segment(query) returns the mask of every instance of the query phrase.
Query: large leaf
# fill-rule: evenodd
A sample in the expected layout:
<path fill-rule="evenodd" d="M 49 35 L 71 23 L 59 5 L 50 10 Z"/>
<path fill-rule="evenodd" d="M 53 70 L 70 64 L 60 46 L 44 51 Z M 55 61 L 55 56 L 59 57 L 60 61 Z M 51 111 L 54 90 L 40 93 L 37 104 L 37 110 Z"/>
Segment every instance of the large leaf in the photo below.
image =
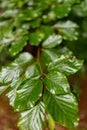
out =
<path fill-rule="evenodd" d="M 26 110 L 27 109 L 33 107 L 39 98 L 41 97 L 42 93 L 42 89 L 43 85 L 41 81 L 42 80 L 36 79 L 31 79 L 26 81 L 25 81 L 20 85 L 19 86 L 16 91 L 16 96 L 14 106 L 16 111 Z"/>
<path fill-rule="evenodd" d="M 36 105 L 36 106 L 29 110 L 22 112 L 21 115 L 18 125 L 19 126 L 21 130 L 42 130 L 44 126 L 44 113 L 45 113 L 44 109 L 44 105 L 41 101 L 40 103 Z"/>
<path fill-rule="evenodd" d="M 65 76 L 61 73 L 54 71 L 49 73 L 48 73 L 44 80 L 44 83 L 47 89 L 53 94 L 63 94 L 71 92 L 70 91 L 70 89 L 66 76 Z"/>
<path fill-rule="evenodd" d="M 73 22 L 68 20 L 68 21 L 63 22 L 59 22 L 56 24 L 54 26 L 55 29 L 59 29 L 58 30 L 65 40 L 71 40 L 69 41 L 76 40 L 77 40 L 78 35 L 78 31 L 77 33 L 76 28 L 79 26 L 75 25 L 77 24 Z"/>
<path fill-rule="evenodd" d="M 71 128 L 76 127 L 78 124 L 78 107 L 76 99 L 73 94 L 69 93 L 70 94 L 60 95 L 52 95 L 51 93 L 47 92 L 46 92 L 44 96 L 44 101 L 46 109 L 48 112 L 49 113 L 52 115 L 53 119 L 61 125 Z"/>
<path fill-rule="evenodd" d="M 53 35 L 49 36 L 43 43 L 42 46 L 45 48 L 51 48 L 55 47 L 61 43 L 62 42 L 62 38 L 61 35 Z"/>
<path fill-rule="evenodd" d="M 52 71 L 53 70 L 58 71 L 64 74 L 69 75 L 74 73 L 78 71 L 81 67 L 83 63 L 83 61 L 82 60 L 78 60 L 74 57 L 68 57 L 70 56 L 67 57 L 63 55 L 61 57 L 57 59 L 50 63 L 48 67 L 48 71 Z"/>

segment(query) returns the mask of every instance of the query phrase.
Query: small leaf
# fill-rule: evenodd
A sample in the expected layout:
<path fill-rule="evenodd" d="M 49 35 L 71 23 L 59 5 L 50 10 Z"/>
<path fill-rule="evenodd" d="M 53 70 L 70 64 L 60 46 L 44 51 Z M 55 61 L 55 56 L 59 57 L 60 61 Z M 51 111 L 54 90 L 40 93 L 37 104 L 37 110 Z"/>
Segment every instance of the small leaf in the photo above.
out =
<path fill-rule="evenodd" d="M 43 33 L 36 31 L 38 32 L 34 32 L 29 35 L 29 43 L 32 45 L 38 46 L 44 37 Z"/>
<path fill-rule="evenodd" d="M 28 52 L 24 52 L 22 53 L 15 59 L 14 63 L 15 63 L 19 65 L 23 65 L 29 63 L 33 60 L 33 56 L 29 53 Z"/>
<path fill-rule="evenodd" d="M 60 22 L 54 25 L 54 28 L 58 29 L 58 30 L 65 40 L 71 40 L 69 41 L 76 40 L 77 40 L 78 35 L 78 31 L 77 33 L 76 28 L 78 27 L 74 22 L 70 21 L 65 21 L 67 22 Z"/>
<path fill-rule="evenodd" d="M 61 125 L 71 128 L 76 127 L 78 124 L 78 107 L 76 99 L 73 94 L 69 93 L 70 94 L 60 95 L 52 95 L 51 93 L 47 92 L 46 92 L 44 96 L 44 101 L 47 112 L 50 113 L 50 114 L 56 122 L 57 122 Z"/>
<path fill-rule="evenodd" d="M 40 68 L 38 64 L 39 63 L 36 63 L 32 65 L 27 68 L 25 74 L 25 78 L 28 79 L 36 77 L 35 78 L 37 77 L 38 78 L 40 78 L 41 74 Z"/>
<path fill-rule="evenodd" d="M 36 106 L 31 109 L 21 113 L 21 115 L 18 125 L 21 130 L 42 130 L 44 125 L 44 113 L 45 113 L 44 109 L 44 105 L 41 101 L 40 103 L 36 105 Z"/>
<path fill-rule="evenodd" d="M 79 3 L 81 1 L 79 0 L 61 0 L 68 4 L 72 5 L 76 3 Z"/>
<path fill-rule="evenodd" d="M 53 70 L 58 71 L 66 75 L 69 75 L 75 73 L 80 69 L 83 64 L 83 61 L 82 60 L 78 60 L 74 57 L 71 57 L 62 55 L 61 57 L 57 59 L 52 62 L 51 61 L 48 67 L 48 71 L 55 71 Z"/>
<path fill-rule="evenodd" d="M 83 17 L 87 17 L 87 0 L 83 0 L 85 1 L 81 1 L 81 3 L 77 5 L 76 4 L 73 8 L 73 11 L 76 16 Z"/>
<path fill-rule="evenodd" d="M 61 35 L 52 35 L 48 37 L 42 44 L 43 47 L 46 48 L 51 48 L 55 47 L 61 43 L 62 42 L 62 38 Z"/>
<path fill-rule="evenodd" d="M 47 89 L 53 94 L 63 94 L 71 92 L 70 91 L 70 89 L 66 76 L 65 76 L 61 73 L 54 71 L 49 73 L 48 73 L 44 80 L 44 83 Z"/>
<path fill-rule="evenodd" d="M 17 16 L 18 9 L 15 9 L 11 10 L 13 9 L 9 10 L 11 9 L 4 11 L 1 16 L 2 17 L 7 18 L 11 17 L 15 17 L 16 14 Z"/>
<path fill-rule="evenodd" d="M 23 47 L 26 46 L 27 42 L 25 41 L 27 41 L 27 37 L 20 37 L 20 38 L 14 41 L 11 45 L 10 49 L 9 50 L 11 55 L 15 56 L 17 54 L 21 51 L 22 51 Z"/>
<path fill-rule="evenodd" d="M 41 53 L 40 60 L 43 70 L 45 70 L 46 71 L 48 66 L 51 61 L 53 61 L 58 58 L 59 54 L 58 56 L 58 51 L 55 49 L 48 49 L 50 50 L 47 49 L 43 49 Z M 44 59 L 45 59 L 45 60 L 44 61 Z"/>
<path fill-rule="evenodd" d="M 44 38 L 45 39 L 49 37 L 50 35 L 54 35 L 55 33 L 55 32 L 52 26 L 50 26 L 44 25 L 46 26 L 41 26 L 40 28 L 40 32 L 43 34 Z"/>
<path fill-rule="evenodd" d="M 29 109 L 34 106 L 38 99 L 41 97 L 42 93 L 42 85 L 43 87 L 41 80 L 37 79 L 29 79 L 31 80 L 27 80 L 23 82 L 23 83 L 18 86 L 20 87 L 17 87 L 16 94 L 15 102 L 14 103 L 14 107 L 16 111 L 22 111 L 28 109 Z"/>
<path fill-rule="evenodd" d="M 11 82 L 15 80 L 17 80 L 17 77 L 18 79 L 21 73 L 22 73 L 22 69 L 17 67 L 18 66 L 13 65 L 15 66 L 11 65 L 10 66 L 4 67 L 2 69 L 0 73 L 0 83 L 5 84 Z"/>
<path fill-rule="evenodd" d="M 69 5 L 65 3 L 64 4 L 62 3 L 54 5 L 51 7 L 51 12 L 53 12 L 56 16 L 58 18 L 62 18 L 69 15 L 67 14 L 69 13 L 71 9 Z"/>
<path fill-rule="evenodd" d="M 48 119 L 50 130 L 55 130 L 55 123 L 51 115 L 49 113 L 48 115 Z"/>

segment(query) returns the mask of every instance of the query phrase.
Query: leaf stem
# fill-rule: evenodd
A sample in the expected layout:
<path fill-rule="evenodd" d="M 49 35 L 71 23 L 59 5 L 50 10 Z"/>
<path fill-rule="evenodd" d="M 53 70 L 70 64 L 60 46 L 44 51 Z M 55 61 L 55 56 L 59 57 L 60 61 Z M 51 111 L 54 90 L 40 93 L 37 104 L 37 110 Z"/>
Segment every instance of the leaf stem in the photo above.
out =
<path fill-rule="evenodd" d="M 43 71 L 40 61 L 40 55 L 41 49 L 42 48 L 38 47 L 37 54 L 37 61 L 40 67 L 41 72 L 42 76 L 42 81 L 43 79 L 46 75 Z M 44 117 L 44 126 L 43 130 L 47 130 L 47 125 L 48 127 L 46 117 L 46 112 L 45 110 Z M 43 87 L 41 100 L 43 100 L 43 95 L 46 89 L 44 85 Z"/>
<path fill-rule="evenodd" d="M 43 70 L 41 66 L 40 59 L 40 53 L 41 49 L 42 48 L 38 47 L 37 54 L 37 61 L 40 67 L 40 69 L 43 76 Z"/>

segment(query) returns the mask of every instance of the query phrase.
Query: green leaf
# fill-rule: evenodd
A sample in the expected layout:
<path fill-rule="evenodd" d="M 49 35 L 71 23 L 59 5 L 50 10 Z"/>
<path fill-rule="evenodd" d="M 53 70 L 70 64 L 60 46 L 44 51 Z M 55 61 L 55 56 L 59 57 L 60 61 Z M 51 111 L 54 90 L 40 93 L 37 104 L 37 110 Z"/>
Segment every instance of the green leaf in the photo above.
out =
<path fill-rule="evenodd" d="M 21 53 L 18 58 L 13 61 L 15 62 L 13 62 L 7 66 L 6 67 L 2 67 L 1 71 L 0 72 L 0 83 L 4 84 L 8 83 L 13 82 L 18 79 L 23 72 L 26 65 L 26 64 L 31 62 L 33 58 L 32 55 L 26 52 L 25 53 Z"/>
<path fill-rule="evenodd" d="M 1 14 L 1 17 L 7 18 L 11 17 L 15 17 L 16 14 L 17 16 L 18 9 L 15 9 L 11 10 L 13 9 L 9 9 L 5 11 Z"/>
<path fill-rule="evenodd" d="M 54 35 L 55 33 L 55 32 L 52 26 L 49 26 L 45 25 L 44 27 L 44 25 L 40 27 L 40 31 L 43 35 L 45 39 L 49 37 L 50 35 Z"/>
<path fill-rule="evenodd" d="M 14 103 L 14 107 L 16 111 L 22 111 L 28 109 L 29 109 L 35 105 L 35 104 L 41 96 L 42 94 L 42 89 L 43 85 L 41 81 L 42 80 L 36 79 L 29 79 L 31 80 L 27 80 L 23 82 L 23 83 L 18 86 L 20 87 L 17 87 L 16 94 L 15 102 Z"/>
<path fill-rule="evenodd" d="M 81 1 L 79 0 L 60 0 L 63 1 L 68 4 L 72 5 L 76 3 L 79 3 Z"/>
<path fill-rule="evenodd" d="M 15 56 L 17 54 L 21 51 L 22 51 L 23 47 L 26 46 L 27 42 L 25 41 L 27 41 L 27 37 L 25 36 L 26 37 L 21 37 L 13 42 L 11 45 L 10 49 L 9 50 L 11 55 Z"/>
<path fill-rule="evenodd" d="M 9 100 L 9 104 L 13 107 L 14 107 L 14 103 L 16 96 L 17 93 L 16 92 L 18 87 L 21 83 L 22 81 L 23 83 L 23 78 L 15 80 L 15 82 L 11 83 L 11 87 L 6 95 L 7 96 Z"/>
<path fill-rule="evenodd" d="M 61 43 L 62 42 L 62 38 L 61 35 L 52 35 L 48 37 L 42 44 L 43 47 L 46 48 L 51 48 L 55 47 Z"/>
<path fill-rule="evenodd" d="M 53 12 L 56 16 L 58 18 L 62 18 L 69 15 L 67 14 L 69 13 L 71 9 L 69 5 L 65 3 L 64 4 L 62 3 L 54 5 L 51 7 L 51 12 Z"/>
<path fill-rule="evenodd" d="M 0 33 L 0 46 L 7 46 L 14 40 L 14 36 L 12 31 L 13 27 L 11 24 L 9 27 L 9 23 L 7 24 L 3 26 L 2 25 L 2 29 L 0 26 L 1 31 L 0 29 L 1 32 Z"/>
<path fill-rule="evenodd" d="M 44 125 L 44 113 L 45 113 L 44 109 L 44 105 L 41 101 L 40 103 L 36 105 L 36 106 L 29 110 L 22 112 L 21 115 L 18 125 L 21 130 L 42 130 Z"/>
<path fill-rule="evenodd" d="M 55 130 L 55 123 L 51 115 L 49 113 L 48 115 L 48 119 L 50 130 Z"/>
<path fill-rule="evenodd" d="M 0 86 L 0 96 L 6 89 L 10 86 Z"/>
<path fill-rule="evenodd" d="M 47 49 L 43 49 L 41 53 L 40 60 L 43 70 L 45 70 L 46 71 L 48 66 L 51 61 L 53 61 L 58 58 L 59 54 L 58 56 L 58 51 L 55 49 L 48 49 L 50 50 Z M 45 59 L 45 60 L 44 61 L 44 59 Z"/>
<path fill-rule="evenodd" d="M 0 72 L 0 83 L 7 84 L 5 83 L 9 83 L 15 80 L 17 80 L 17 77 L 18 79 L 21 73 L 22 73 L 22 69 L 14 65 L 10 65 L 10 66 L 5 67 L 4 66 Z"/>
<path fill-rule="evenodd" d="M 61 125 L 71 128 L 76 127 L 78 124 L 78 107 L 76 99 L 73 94 L 69 93 L 70 94 L 60 95 L 52 95 L 51 93 L 47 92 L 46 92 L 44 96 L 44 101 L 47 112 L 50 113 L 54 120 L 60 124 Z"/>
<path fill-rule="evenodd" d="M 41 12 L 39 9 L 33 9 L 25 8 L 27 9 L 20 10 L 20 11 L 17 16 L 18 21 L 22 22 L 25 21 L 29 21 L 33 20 L 38 17 L 41 16 L 42 13 Z"/>
<path fill-rule="evenodd" d="M 44 37 L 43 33 L 36 31 L 38 32 L 34 32 L 29 35 L 29 43 L 32 45 L 38 46 Z"/>
<path fill-rule="evenodd" d="M 40 26 L 41 22 L 41 19 L 39 19 L 32 21 L 30 24 L 30 25 L 32 28 L 36 28 Z"/>
<path fill-rule="evenodd" d="M 44 79 L 44 84 L 47 89 L 53 94 L 63 94 L 71 92 L 70 91 L 70 89 L 66 76 L 65 77 L 62 73 L 54 71 L 49 73 L 48 73 L 46 77 Z"/>
<path fill-rule="evenodd" d="M 76 28 L 78 27 L 76 23 L 73 22 L 68 20 L 69 21 L 62 22 L 58 22 L 58 23 L 54 25 L 54 28 L 58 30 L 58 33 L 59 31 L 61 35 L 62 35 L 65 40 L 71 40 L 69 41 L 76 40 L 77 40 L 78 35 L 78 31 L 77 33 Z"/>
<path fill-rule="evenodd" d="M 32 45 L 38 46 L 41 42 L 42 40 L 50 36 L 51 35 L 55 34 L 54 31 L 54 29 L 52 27 L 48 26 L 41 26 L 39 30 L 37 30 L 34 32 L 30 33 L 29 38 L 29 43 Z"/>
<path fill-rule="evenodd" d="M 57 59 L 52 62 L 51 61 L 48 67 L 48 71 L 58 71 L 66 75 L 74 74 L 75 73 L 80 69 L 83 64 L 83 61 L 81 60 L 77 60 L 74 56 L 72 57 L 62 55 L 61 57 Z"/>
<path fill-rule="evenodd" d="M 27 79 L 34 78 L 38 77 L 36 78 L 40 78 L 41 74 L 40 68 L 38 64 L 39 63 L 36 63 L 32 65 L 27 68 L 25 74 L 25 78 Z"/>
<path fill-rule="evenodd" d="M 81 3 L 77 5 L 76 4 L 73 8 L 73 11 L 76 16 L 82 17 L 86 17 L 87 15 L 87 0 L 83 0 L 85 1 L 81 1 Z"/>
<path fill-rule="evenodd" d="M 33 61 L 33 57 L 30 53 L 26 52 L 24 52 L 20 54 L 14 61 L 15 64 L 22 65 L 29 63 L 31 63 L 32 59 Z"/>

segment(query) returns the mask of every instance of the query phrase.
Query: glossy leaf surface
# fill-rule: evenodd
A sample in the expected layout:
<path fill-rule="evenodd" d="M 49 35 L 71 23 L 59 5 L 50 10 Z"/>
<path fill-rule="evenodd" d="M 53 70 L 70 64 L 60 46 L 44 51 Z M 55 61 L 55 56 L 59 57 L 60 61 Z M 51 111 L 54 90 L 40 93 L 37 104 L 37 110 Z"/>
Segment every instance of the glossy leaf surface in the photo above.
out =
<path fill-rule="evenodd" d="M 69 93 L 70 92 L 70 88 L 68 82 L 66 78 L 66 76 L 65 76 L 61 73 L 54 71 L 49 73 L 48 73 L 44 80 L 44 83 L 47 89 L 53 94 L 62 94 Z"/>
<path fill-rule="evenodd" d="M 41 81 L 38 79 L 32 79 L 34 80 L 31 79 L 26 81 L 24 81 L 21 85 L 20 83 L 20 87 L 19 85 L 16 91 L 16 96 L 14 105 L 15 109 L 15 110 L 19 111 L 23 110 L 22 111 L 27 109 L 33 107 L 40 97 L 41 97 L 42 93 L 42 86 L 43 86 Z M 20 101 L 20 105 L 19 103 Z"/>
<path fill-rule="evenodd" d="M 72 57 L 70 58 L 62 55 L 61 57 L 56 60 L 55 60 L 49 64 L 48 69 L 50 71 L 55 70 L 60 72 L 66 75 L 69 75 L 74 73 L 78 70 L 79 70 L 83 63 L 83 61 L 82 60 L 78 60 L 74 57 Z"/>
<path fill-rule="evenodd" d="M 50 113 L 55 121 L 64 126 L 68 126 L 70 128 L 74 127 L 78 125 L 78 107 L 76 99 L 73 94 L 69 93 L 70 94 L 60 95 L 52 95 L 51 93 L 47 92 L 46 92 L 44 96 L 44 101 L 46 109 L 48 112 L 49 113 Z"/>
<path fill-rule="evenodd" d="M 20 128 L 20 129 L 25 130 L 30 130 L 28 129 L 33 130 L 42 130 L 44 125 L 44 105 L 41 101 L 40 103 L 36 105 L 36 106 L 29 110 L 22 112 L 21 115 L 18 125 Z"/>
<path fill-rule="evenodd" d="M 74 22 L 70 21 L 66 21 L 64 22 L 60 22 L 54 25 L 54 28 L 58 29 L 58 30 L 65 40 L 71 40 L 69 41 L 76 40 L 77 40 L 78 34 L 77 30 L 75 29 L 78 27 Z"/>
<path fill-rule="evenodd" d="M 55 47 L 61 43 L 62 42 L 62 38 L 61 35 L 53 35 L 49 37 L 43 42 L 42 46 L 45 48 L 51 48 Z"/>

